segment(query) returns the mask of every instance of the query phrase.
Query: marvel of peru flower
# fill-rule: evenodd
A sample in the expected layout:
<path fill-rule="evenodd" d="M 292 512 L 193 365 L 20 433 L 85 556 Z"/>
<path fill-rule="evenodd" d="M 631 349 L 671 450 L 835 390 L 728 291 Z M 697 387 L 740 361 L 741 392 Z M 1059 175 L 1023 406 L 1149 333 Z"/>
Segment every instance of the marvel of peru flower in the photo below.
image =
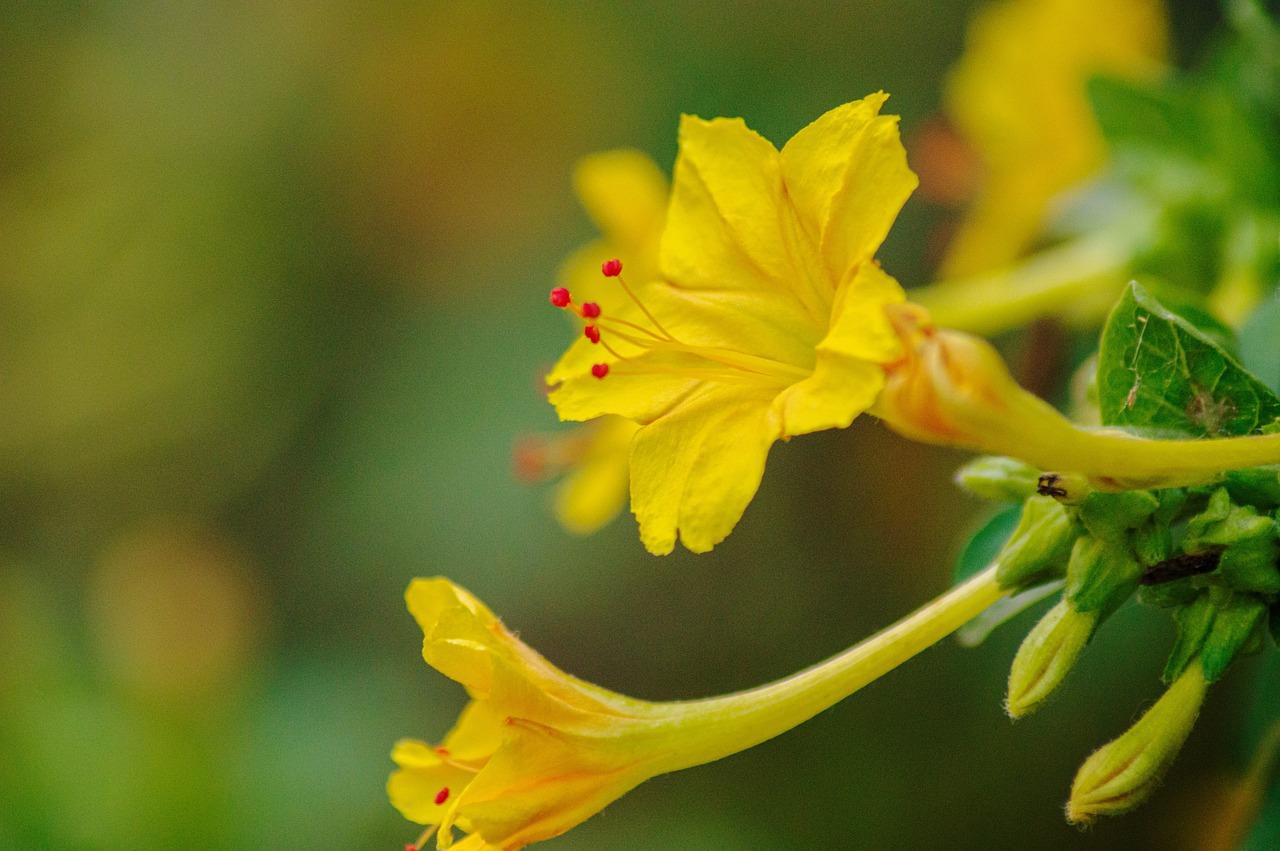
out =
<path fill-rule="evenodd" d="M 737 119 L 682 118 L 673 187 L 654 276 L 633 275 L 629 259 L 609 259 L 599 268 L 619 301 L 580 297 L 565 288 L 552 292 L 552 303 L 575 312 L 588 328 L 550 373 L 551 400 L 563 420 L 584 420 L 620 414 L 641 424 L 631 452 L 631 495 L 643 542 L 653 553 L 671 552 L 678 536 L 695 553 L 709 550 L 730 532 L 759 486 L 770 445 L 778 439 L 847 425 L 873 403 L 885 380 L 883 366 L 901 357 L 900 343 L 882 308 L 904 300 L 902 289 L 874 260 L 874 254 L 916 183 L 899 140 L 897 118 L 878 114 L 887 96 L 881 93 L 835 108 L 795 135 L 780 151 Z"/>
<path fill-rule="evenodd" d="M 463 685 L 471 698 L 451 732 L 438 744 L 402 739 L 391 753 L 397 767 L 386 784 L 390 800 L 406 819 L 428 827 L 410 849 L 420 849 L 434 834 L 438 847 L 483 851 L 508 851 L 559 835 L 577 825 L 650 777 L 712 761 L 763 742 L 810 718 L 946 636 L 1002 596 L 992 568 L 971 579 L 886 630 L 819 665 L 772 684 L 727 696 L 682 702 L 648 702 L 619 695 L 565 674 L 514 636 L 478 599 L 444 578 L 414 580 L 406 592 L 407 605 L 424 632 L 423 657 L 434 668 Z"/>
<path fill-rule="evenodd" d="M 905 303 L 903 290 L 872 258 L 916 181 L 906 164 L 895 117 L 879 115 L 883 93 L 833 109 L 801 131 L 779 151 L 738 120 L 683 118 L 671 200 L 653 279 L 632 280 L 619 257 L 604 260 L 599 275 L 614 286 L 614 302 L 582 301 L 565 286 L 551 290 L 551 303 L 578 316 L 584 332 L 549 374 L 550 399 L 563 420 L 623 416 L 641 425 L 630 446 L 631 499 L 643 542 L 652 553 L 668 553 L 678 538 L 693 552 L 708 551 L 731 531 L 759 486 L 771 444 L 794 435 L 844 426 L 868 409 L 911 438 L 1017 457 L 1047 469 L 1085 474 L 1102 487 L 1165 487 L 1202 481 L 1229 469 L 1280 462 L 1280 434 L 1209 441 L 1159 441 L 1078 427 L 1015 383 L 995 350 L 976 337 L 935 327 L 925 309 Z"/>
<path fill-rule="evenodd" d="M 1163 71 L 1166 48 L 1165 16 L 1160 0 L 998 0 L 978 11 L 969 28 L 965 52 L 953 71 L 946 94 L 947 115 L 978 155 L 983 171 L 979 195 L 951 243 L 941 270 L 943 277 L 966 276 L 1014 261 L 1040 234 L 1054 198 L 1092 176 L 1104 162 L 1104 145 L 1085 92 L 1088 79 L 1095 73 L 1134 79 L 1149 78 Z"/>

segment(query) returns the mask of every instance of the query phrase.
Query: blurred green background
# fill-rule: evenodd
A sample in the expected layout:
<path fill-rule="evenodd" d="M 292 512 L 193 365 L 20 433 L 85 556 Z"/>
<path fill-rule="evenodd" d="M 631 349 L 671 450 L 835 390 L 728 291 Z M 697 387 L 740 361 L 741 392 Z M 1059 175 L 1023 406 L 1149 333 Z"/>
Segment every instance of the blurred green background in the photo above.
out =
<path fill-rule="evenodd" d="M 740 116 L 777 143 L 830 107 L 883 87 L 910 140 L 938 109 L 941 79 L 960 51 L 970 3 L 905 0 L 846 2 L 389 3 L 265 0 L 222 4 L 0 3 L 0 484 L 0 847 L 18 849 L 393 849 L 416 836 L 382 792 L 396 737 L 438 738 L 461 705 L 461 690 L 425 667 L 401 594 L 412 576 L 446 574 L 474 591 L 554 662 L 594 682 L 650 699 L 704 696 L 774 679 L 837 651 L 945 588 L 957 547 L 984 509 L 949 484 L 960 456 L 903 442 L 872 421 L 775 448 L 762 491 L 733 536 L 707 557 L 645 555 L 628 516 L 591 539 L 570 538 L 551 520 L 548 491 L 515 481 L 510 448 L 519 435 L 556 428 L 538 379 L 568 339 L 563 320 L 544 301 L 560 258 L 593 233 L 568 188 L 573 161 L 598 148 L 633 144 L 670 167 L 679 112 Z M 1007 666 L 1032 614 L 972 651 L 947 643 L 800 729 L 725 762 L 650 782 L 550 847 L 566 849 L 965 848 L 1192 848 L 1259 728 L 1247 721 L 1261 664 L 1248 662 L 1219 688 L 1164 791 L 1143 810 L 1083 833 L 1065 825 L 1061 810 L 1075 765 L 1152 701 L 1172 626 L 1157 614 L 1130 607 L 1104 631 L 1061 700 L 1015 728 L 1000 711 Z M 904 283 L 927 283 L 949 211 L 912 199 L 880 257 Z M 1180 50 L 1191 53 L 1214 26 L 1211 4 L 1184 2 L 1174 19 Z"/>

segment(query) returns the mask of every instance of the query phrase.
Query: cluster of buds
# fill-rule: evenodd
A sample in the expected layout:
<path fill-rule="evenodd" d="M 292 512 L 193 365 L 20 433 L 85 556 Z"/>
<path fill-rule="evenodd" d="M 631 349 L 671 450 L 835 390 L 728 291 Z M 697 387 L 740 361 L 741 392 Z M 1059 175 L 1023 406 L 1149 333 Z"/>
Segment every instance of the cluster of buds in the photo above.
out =
<path fill-rule="evenodd" d="M 1083 479 L 1043 475 L 1024 464 L 1004 458 L 982 458 L 965 467 L 958 476 L 959 484 L 984 497 L 1008 501 L 1023 499 L 1020 521 L 995 560 L 1001 586 L 1011 591 L 1060 582 L 1062 597 L 1028 633 L 1012 663 L 1006 706 L 1011 717 L 1020 718 L 1040 708 L 1064 680 L 1102 623 L 1130 598 L 1170 610 L 1179 631 L 1162 677 L 1170 688 L 1129 731 L 1092 754 L 1077 773 L 1067 810 L 1070 821 L 1087 822 L 1100 815 L 1124 812 L 1141 803 L 1157 784 L 1188 736 L 1210 684 L 1221 678 L 1236 657 L 1262 649 L 1280 606 L 1280 524 L 1280 469 L 1269 467 L 1237 471 L 1206 487 L 1110 492 L 1095 490 Z"/>

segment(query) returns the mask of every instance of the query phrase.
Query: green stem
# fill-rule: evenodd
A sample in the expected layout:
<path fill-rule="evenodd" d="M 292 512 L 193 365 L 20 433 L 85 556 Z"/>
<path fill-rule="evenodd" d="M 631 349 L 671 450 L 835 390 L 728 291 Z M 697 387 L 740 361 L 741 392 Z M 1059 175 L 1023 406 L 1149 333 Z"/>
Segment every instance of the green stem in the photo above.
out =
<path fill-rule="evenodd" d="M 1035 319 L 1050 315 L 1064 315 L 1081 322 L 1097 322 L 1107 312 L 1126 280 L 1129 252 L 1113 240 L 1104 237 L 1078 240 L 1043 252 L 1016 266 L 991 273 L 939 282 L 911 290 L 909 294 L 912 301 L 926 308 L 937 325 L 987 336 L 1022 326 Z"/>
<path fill-rule="evenodd" d="M 889 672 L 958 629 L 1003 596 L 993 565 L 891 626 L 826 661 L 775 683 L 726 696 L 669 704 L 680 717 L 679 725 L 683 742 L 698 744 L 690 748 L 681 748 L 671 771 L 716 760 L 766 741 L 806 721 Z"/>

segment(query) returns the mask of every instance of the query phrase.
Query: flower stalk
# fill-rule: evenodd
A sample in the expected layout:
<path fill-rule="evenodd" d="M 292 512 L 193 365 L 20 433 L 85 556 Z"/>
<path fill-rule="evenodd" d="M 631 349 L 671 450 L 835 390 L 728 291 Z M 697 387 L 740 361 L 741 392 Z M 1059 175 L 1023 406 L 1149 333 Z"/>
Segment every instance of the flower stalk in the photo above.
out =
<path fill-rule="evenodd" d="M 927 309 L 939 326 L 984 336 L 997 334 L 1021 327 L 1040 317 L 1057 316 L 1074 323 L 1087 324 L 1102 321 L 1126 281 L 1132 251 L 1114 238 L 1085 238 L 1046 250 L 1015 265 L 988 272 L 945 280 L 910 290 L 911 301 Z"/>
<path fill-rule="evenodd" d="M 1215 439 L 1154 440 L 1115 430 L 1085 428 L 1073 423 L 1046 402 L 1019 386 L 992 345 L 969 334 L 935 328 L 927 314 L 918 307 L 903 305 L 890 313 L 907 352 L 902 360 L 887 368 L 887 383 L 872 411 L 900 434 L 924 442 L 956 446 L 987 453 L 1013 456 L 1043 469 L 1083 474 L 1102 490 L 1187 486 L 1218 480 L 1225 471 L 1280 463 L 1280 433 Z"/>

